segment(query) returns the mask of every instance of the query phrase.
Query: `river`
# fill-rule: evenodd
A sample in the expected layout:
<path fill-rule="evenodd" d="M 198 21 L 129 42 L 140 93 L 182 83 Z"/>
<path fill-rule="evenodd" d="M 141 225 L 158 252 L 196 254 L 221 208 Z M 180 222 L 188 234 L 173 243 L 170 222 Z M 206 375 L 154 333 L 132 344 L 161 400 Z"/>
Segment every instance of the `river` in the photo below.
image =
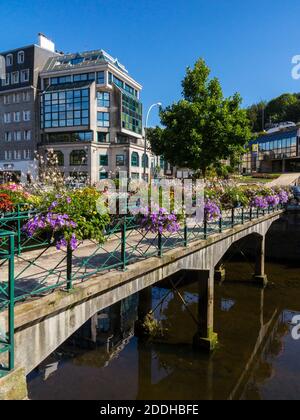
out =
<path fill-rule="evenodd" d="M 35 400 L 43 399 L 56 400 L 66 399 L 77 400 L 161 399 L 210 400 L 228 399 L 257 400 L 300 399 L 300 341 L 292 338 L 292 318 L 300 312 L 300 267 L 294 264 L 285 265 L 276 263 L 267 263 L 270 284 L 264 291 L 248 282 L 252 272 L 251 262 L 235 261 L 227 265 L 226 282 L 215 286 L 215 330 L 219 336 L 219 347 L 210 357 L 193 350 L 192 343 L 197 327 L 193 317 L 197 312 L 197 284 L 190 278 L 181 279 L 178 289 L 185 301 L 185 306 L 167 281 L 147 291 L 152 300 L 152 308 L 156 308 L 155 315 L 167 333 L 163 338 L 145 341 L 134 336 L 134 325 L 137 315 L 139 295 L 134 296 L 98 314 L 28 376 L 29 398 Z"/>

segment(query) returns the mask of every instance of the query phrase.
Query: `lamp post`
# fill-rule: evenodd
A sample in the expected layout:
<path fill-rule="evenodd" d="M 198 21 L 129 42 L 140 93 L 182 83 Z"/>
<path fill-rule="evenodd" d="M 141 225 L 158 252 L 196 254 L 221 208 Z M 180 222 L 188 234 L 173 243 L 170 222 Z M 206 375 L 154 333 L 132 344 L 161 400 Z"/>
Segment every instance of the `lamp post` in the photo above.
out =
<path fill-rule="evenodd" d="M 143 157 L 144 163 L 143 168 L 144 170 L 143 177 L 146 182 L 146 176 L 147 170 L 146 166 L 147 148 L 147 134 L 148 122 L 150 114 L 152 109 L 157 106 L 160 107 L 162 106 L 162 103 L 158 102 L 159 103 L 152 104 L 149 109 L 147 113 L 145 125 L 145 129 L 144 148 L 144 159 Z"/>

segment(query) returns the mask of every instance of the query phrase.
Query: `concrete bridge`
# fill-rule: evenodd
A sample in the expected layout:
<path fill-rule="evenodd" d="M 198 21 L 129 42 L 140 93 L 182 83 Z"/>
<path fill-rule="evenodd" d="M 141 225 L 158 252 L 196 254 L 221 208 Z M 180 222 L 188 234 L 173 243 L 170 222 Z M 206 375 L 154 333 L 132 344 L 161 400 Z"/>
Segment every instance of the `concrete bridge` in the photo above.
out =
<path fill-rule="evenodd" d="M 59 290 L 37 299 L 17 304 L 15 308 L 15 362 L 16 370 L 0 380 L 0 398 L 21 398 L 24 394 L 26 387 L 25 376 L 29 373 L 76 331 L 88 320 L 98 312 L 181 271 L 190 271 L 199 279 L 198 332 L 194 340 L 196 346 L 207 351 L 213 350 L 218 340 L 214 327 L 214 284 L 215 270 L 219 269 L 222 258 L 234 243 L 250 236 L 257 238 L 257 250 L 256 267 L 253 280 L 262 286 L 266 284 L 267 280 L 265 272 L 265 237 L 271 225 L 282 216 L 284 210 L 279 210 L 256 219 L 212 235 L 204 240 L 195 240 L 185 247 L 181 246 L 170 250 L 160 257 L 153 257 L 129 265 L 126 271 L 112 271 L 95 275 L 86 282 L 78 284 L 71 292 Z M 0 316 L 0 325 L 7 324 L 6 315 L 2 312 Z"/>

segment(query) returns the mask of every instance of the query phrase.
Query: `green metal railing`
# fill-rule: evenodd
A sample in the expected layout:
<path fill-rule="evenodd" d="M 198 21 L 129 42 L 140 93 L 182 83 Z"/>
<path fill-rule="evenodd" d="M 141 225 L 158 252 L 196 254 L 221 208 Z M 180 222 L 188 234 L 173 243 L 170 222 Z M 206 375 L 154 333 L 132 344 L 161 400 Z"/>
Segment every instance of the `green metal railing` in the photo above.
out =
<path fill-rule="evenodd" d="M 251 208 L 239 208 L 224 210 L 221 219 L 210 221 L 205 216 L 202 223 L 197 223 L 193 220 L 185 218 L 179 231 L 175 233 L 165 232 L 161 234 L 148 232 L 141 228 L 135 216 L 125 216 L 115 217 L 106 229 L 104 243 L 99 243 L 95 241 L 86 241 L 74 251 L 69 247 L 65 250 L 56 251 L 54 245 L 48 242 L 40 243 L 30 252 L 21 252 L 29 249 L 25 242 L 19 241 L 18 236 L 19 230 L 6 231 L 1 234 L 0 255 L 2 259 L 0 273 L 4 273 L 5 281 L 1 276 L 0 291 L 0 315 L 7 309 L 9 318 L 8 335 L 0 343 L 0 353 L 7 351 L 10 356 L 9 369 L 13 368 L 13 310 L 15 303 L 34 297 L 39 297 L 58 289 L 71 291 L 77 283 L 86 281 L 95 276 L 113 270 L 126 270 L 129 265 L 153 256 L 162 257 L 166 251 L 180 247 L 186 247 L 192 242 L 200 240 L 206 240 L 209 236 L 220 233 L 282 209 L 282 205 L 264 210 L 259 210 Z M 15 239 L 18 249 L 18 262 L 14 270 L 15 248 Z M 15 222 L 25 220 L 25 215 L 20 212 Z M 26 218 L 30 217 L 27 211 Z M 9 216 L 4 219 L 9 220 Z"/>
<path fill-rule="evenodd" d="M 23 225 L 30 219 L 40 212 L 34 209 L 30 206 L 26 204 L 18 204 L 13 212 L 9 212 L 0 214 L 0 230 L 3 230 L 15 233 L 15 251 L 19 256 L 22 252 L 41 248 L 49 244 L 48 239 L 43 236 L 40 236 L 29 238 L 22 230 Z M 1 249 L 5 249 L 8 243 L 4 242 L 1 245 Z"/>
<path fill-rule="evenodd" d="M 1 312 L 1 316 L 0 333 L 0 377 L 4 375 L 8 372 L 14 369 L 14 312 L 15 298 L 14 294 L 15 290 L 14 277 L 14 262 L 15 254 L 14 245 L 15 239 L 13 233 L 8 231 L 0 231 L 0 242 L 4 241 L 8 243 L 8 247 L 6 251 L 2 250 L 0 252 L 0 271 L 5 262 L 8 266 L 7 274 L 7 278 L 4 282 L 1 276 L 0 286 L 1 300 L 6 303 L 6 316 Z"/>

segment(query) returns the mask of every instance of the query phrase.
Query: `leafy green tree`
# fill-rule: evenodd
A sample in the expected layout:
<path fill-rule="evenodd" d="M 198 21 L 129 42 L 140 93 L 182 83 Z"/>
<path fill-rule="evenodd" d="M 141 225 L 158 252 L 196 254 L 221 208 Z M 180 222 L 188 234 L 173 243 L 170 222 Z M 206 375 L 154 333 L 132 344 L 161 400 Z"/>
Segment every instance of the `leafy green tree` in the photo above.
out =
<path fill-rule="evenodd" d="M 284 94 L 274 99 L 269 102 L 266 107 L 265 112 L 266 117 L 267 121 L 273 122 L 277 122 L 286 121 L 287 115 L 287 114 L 289 107 L 294 105 L 297 103 L 297 99 L 295 95 L 291 94 Z"/>
<path fill-rule="evenodd" d="M 186 75 L 182 83 L 183 91 L 183 99 L 160 111 L 160 117 L 163 128 L 157 127 L 147 132 L 147 136 L 151 143 L 152 150 L 174 166 L 190 168 L 196 172 L 201 171 L 204 177 L 207 169 L 212 166 L 217 166 L 221 160 L 230 158 L 244 152 L 244 146 L 251 138 L 250 125 L 246 110 L 241 109 L 241 97 L 237 94 L 228 98 L 224 98 L 220 83 L 217 78 L 209 79 L 210 70 L 201 58 L 193 68 L 188 68 Z"/>
<path fill-rule="evenodd" d="M 267 105 L 267 101 L 261 101 L 260 103 L 254 104 L 247 109 L 247 114 L 249 119 L 251 123 L 253 133 L 254 132 L 259 132 L 264 130 L 265 122 L 265 109 Z"/>

